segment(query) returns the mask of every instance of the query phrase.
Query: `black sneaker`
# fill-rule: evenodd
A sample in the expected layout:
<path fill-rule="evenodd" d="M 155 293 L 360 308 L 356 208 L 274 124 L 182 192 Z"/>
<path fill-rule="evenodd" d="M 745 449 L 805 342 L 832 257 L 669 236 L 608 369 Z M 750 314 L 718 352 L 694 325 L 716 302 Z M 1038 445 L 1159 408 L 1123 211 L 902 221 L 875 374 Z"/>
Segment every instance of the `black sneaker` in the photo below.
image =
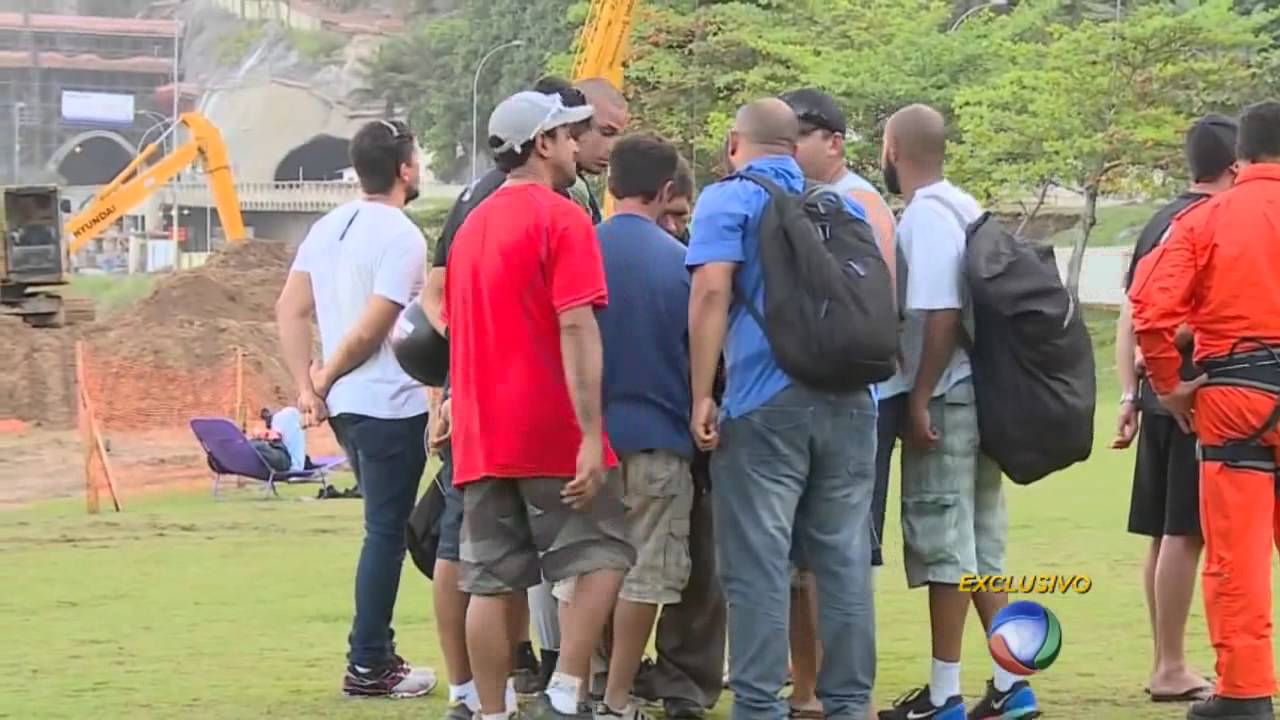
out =
<path fill-rule="evenodd" d="M 590 706 L 579 704 L 578 712 L 573 714 L 560 713 L 551 702 L 547 694 L 543 691 L 529 707 L 521 713 L 522 720 L 593 720 L 593 714 Z"/>
<path fill-rule="evenodd" d="M 878 712 L 878 720 L 966 720 L 965 709 L 962 697 L 958 695 L 950 697 L 941 707 L 934 706 L 931 700 L 928 686 L 907 693 L 896 700 L 892 708 Z"/>
<path fill-rule="evenodd" d="M 662 701 L 666 720 L 703 720 L 706 716 L 706 708 L 697 702 L 679 698 L 673 698 Z"/>
<path fill-rule="evenodd" d="M 343 681 L 343 693 L 349 697 L 359 697 L 372 698 L 377 697 L 402 699 L 420 697 L 431 693 L 438 686 L 435 672 L 428 668 L 414 668 L 398 656 L 392 662 L 381 668 L 363 668 L 349 663 Z"/>
<path fill-rule="evenodd" d="M 632 695 L 648 704 L 655 704 L 661 702 L 655 683 L 654 675 L 657 667 L 652 659 L 643 658 L 633 685 Z"/>
<path fill-rule="evenodd" d="M 1188 720 L 1274 720 L 1274 712 L 1271 697 L 1245 699 L 1229 698 L 1214 696 L 1207 700 L 1193 704 L 1189 709 L 1187 715 Z"/>
<path fill-rule="evenodd" d="M 1015 683 L 1008 692 L 1001 692 L 996 689 L 992 681 L 988 681 L 984 697 L 969 713 L 968 720 L 1031 720 L 1042 716 L 1036 698 L 1027 681 L 1023 680 Z"/>
<path fill-rule="evenodd" d="M 460 700 L 450 703 L 443 720 L 474 720 L 475 715 L 466 704 L 465 701 Z"/>
<path fill-rule="evenodd" d="M 517 694 L 523 696 L 530 696 L 538 694 L 545 689 L 545 685 L 542 681 L 542 672 L 536 655 L 533 649 L 532 643 L 524 642 L 517 649 L 515 656 L 515 668 L 512 674 L 514 688 Z"/>

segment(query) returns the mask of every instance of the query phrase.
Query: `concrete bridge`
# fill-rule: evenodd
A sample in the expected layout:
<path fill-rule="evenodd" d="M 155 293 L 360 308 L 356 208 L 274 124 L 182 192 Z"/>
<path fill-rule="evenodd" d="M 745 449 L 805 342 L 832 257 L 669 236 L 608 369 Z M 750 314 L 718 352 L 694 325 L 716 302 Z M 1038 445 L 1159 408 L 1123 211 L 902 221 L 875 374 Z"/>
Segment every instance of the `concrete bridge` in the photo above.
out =
<path fill-rule="evenodd" d="M 295 213 L 314 214 L 327 212 L 340 205 L 361 197 L 360 185 L 353 181 L 296 181 L 292 182 L 244 182 L 235 184 L 242 212 Z M 175 191 L 179 206 L 207 208 L 213 206 L 212 194 L 207 183 L 202 181 L 183 181 L 171 185 L 171 190 L 158 190 L 156 196 L 167 204 Z M 421 198 L 429 200 L 454 201 L 465 187 L 460 185 L 424 184 L 421 188 Z"/>

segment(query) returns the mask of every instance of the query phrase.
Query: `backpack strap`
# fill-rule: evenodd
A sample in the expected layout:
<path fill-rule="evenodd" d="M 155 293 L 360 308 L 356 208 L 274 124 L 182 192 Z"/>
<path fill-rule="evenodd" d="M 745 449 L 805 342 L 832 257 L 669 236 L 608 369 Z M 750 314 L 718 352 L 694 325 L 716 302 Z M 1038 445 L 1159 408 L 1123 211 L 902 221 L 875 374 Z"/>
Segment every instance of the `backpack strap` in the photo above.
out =
<path fill-rule="evenodd" d="M 787 191 L 770 179 L 759 174 L 742 171 L 738 171 L 724 178 L 721 182 L 726 182 L 732 180 L 742 180 L 750 182 L 764 189 L 769 196 L 769 200 L 765 207 L 766 213 L 769 205 L 780 195 L 786 195 Z M 767 336 L 766 323 L 761 310 L 755 306 L 753 300 L 748 293 L 740 292 L 736 287 L 734 292 L 743 298 L 742 306 Z M 763 241 L 763 236 L 757 239 L 758 244 Z M 736 276 L 734 285 L 737 285 Z"/>
<path fill-rule="evenodd" d="M 962 285 L 963 299 L 963 307 L 961 313 L 961 325 L 962 331 L 959 338 L 961 344 L 965 351 L 972 356 L 974 341 L 973 337 L 975 332 L 974 325 L 972 303 L 968 287 Z M 959 226 L 964 237 L 966 247 L 968 242 L 968 232 L 970 223 L 955 205 L 945 198 L 934 194 L 924 195 L 923 200 L 931 200 L 948 210 Z"/>

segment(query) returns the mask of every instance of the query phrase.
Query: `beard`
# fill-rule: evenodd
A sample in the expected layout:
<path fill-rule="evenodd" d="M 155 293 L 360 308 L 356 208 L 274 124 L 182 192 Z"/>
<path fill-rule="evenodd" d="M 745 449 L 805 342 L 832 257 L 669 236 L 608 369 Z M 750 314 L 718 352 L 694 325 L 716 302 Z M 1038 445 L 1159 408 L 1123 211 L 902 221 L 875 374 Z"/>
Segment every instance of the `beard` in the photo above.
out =
<path fill-rule="evenodd" d="M 420 197 L 420 188 L 417 182 L 406 186 L 405 193 L 405 203 L 406 205 L 410 204 Z"/>
<path fill-rule="evenodd" d="M 902 196 L 902 190 L 896 165 L 890 160 L 886 160 L 883 165 L 882 172 L 887 191 L 894 196 Z"/>

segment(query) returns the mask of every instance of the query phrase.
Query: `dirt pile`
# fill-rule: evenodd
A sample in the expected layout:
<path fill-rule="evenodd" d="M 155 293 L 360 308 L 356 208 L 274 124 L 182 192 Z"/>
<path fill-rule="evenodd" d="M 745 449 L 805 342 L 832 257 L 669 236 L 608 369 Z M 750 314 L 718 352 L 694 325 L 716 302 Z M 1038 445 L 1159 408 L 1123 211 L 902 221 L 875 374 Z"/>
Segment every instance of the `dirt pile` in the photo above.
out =
<path fill-rule="evenodd" d="M 110 398 L 99 412 L 108 424 L 114 419 L 145 418 L 170 407 L 174 413 L 211 412 L 210 404 L 221 404 L 207 399 L 233 397 L 238 382 L 251 400 L 272 405 L 290 397 L 292 382 L 280 356 L 273 309 L 296 247 L 270 241 L 256 240 L 218 252 L 202 268 L 173 273 L 160 280 L 150 295 L 118 315 L 86 329 L 89 385 Z M 243 355 L 243 371 L 238 378 L 233 371 L 237 350 Z"/>
<path fill-rule="evenodd" d="M 63 428 L 75 425 L 75 335 L 73 329 L 36 329 L 28 327 L 19 317 L 0 315 L 0 419 L 16 418 L 32 425 Z"/>

